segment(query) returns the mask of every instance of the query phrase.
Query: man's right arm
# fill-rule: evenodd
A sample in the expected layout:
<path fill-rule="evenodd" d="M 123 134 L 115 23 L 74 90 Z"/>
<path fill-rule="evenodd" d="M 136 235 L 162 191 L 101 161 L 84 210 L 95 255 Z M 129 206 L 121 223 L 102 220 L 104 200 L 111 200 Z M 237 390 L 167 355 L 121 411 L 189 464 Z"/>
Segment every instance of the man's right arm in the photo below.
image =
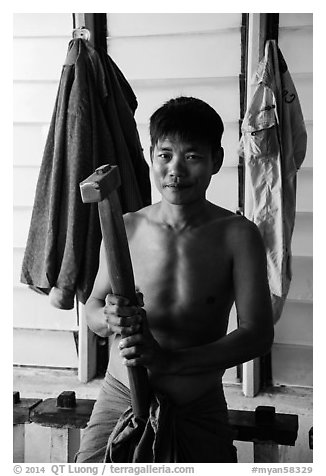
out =
<path fill-rule="evenodd" d="M 86 317 L 88 326 L 93 332 L 102 337 L 107 337 L 115 333 L 127 336 L 139 331 L 141 320 L 143 301 L 141 293 L 136 292 L 138 305 L 129 306 L 129 300 L 125 297 L 112 294 L 112 290 L 109 279 L 109 275 L 106 262 L 106 253 L 103 241 L 100 248 L 99 267 L 94 283 L 92 292 L 86 304 Z"/>
<path fill-rule="evenodd" d="M 100 249 L 99 266 L 96 278 L 95 279 L 92 292 L 86 303 L 86 317 L 88 326 L 93 332 L 102 337 L 107 337 L 113 333 L 109 327 L 108 318 L 104 311 L 105 311 L 105 298 L 111 291 L 106 263 L 104 243 L 102 241 Z"/>

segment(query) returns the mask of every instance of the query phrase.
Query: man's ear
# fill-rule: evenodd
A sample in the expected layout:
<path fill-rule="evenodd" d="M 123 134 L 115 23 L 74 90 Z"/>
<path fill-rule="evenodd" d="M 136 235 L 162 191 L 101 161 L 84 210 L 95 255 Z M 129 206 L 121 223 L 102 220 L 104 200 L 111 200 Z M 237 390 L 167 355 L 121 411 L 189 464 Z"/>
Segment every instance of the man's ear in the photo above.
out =
<path fill-rule="evenodd" d="M 152 145 L 150 147 L 150 156 L 151 164 L 153 161 L 153 155 L 154 149 Z"/>
<path fill-rule="evenodd" d="M 223 147 L 220 147 L 213 155 L 213 170 L 212 174 L 214 175 L 215 174 L 219 171 L 223 163 L 224 155 L 224 151 Z"/>

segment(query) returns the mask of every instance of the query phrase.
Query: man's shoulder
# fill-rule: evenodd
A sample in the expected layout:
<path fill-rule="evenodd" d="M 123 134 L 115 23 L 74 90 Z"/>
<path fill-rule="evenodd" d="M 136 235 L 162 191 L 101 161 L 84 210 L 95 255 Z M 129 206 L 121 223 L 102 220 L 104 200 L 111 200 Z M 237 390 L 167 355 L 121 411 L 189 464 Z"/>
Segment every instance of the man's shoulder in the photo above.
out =
<path fill-rule="evenodd" d="M 157 204 L 153 204 L 145 207 L 137 211 L 125 213 L 123 217 L 128 236 L 129 237 L 140 227 L 147 223 L 151 215 L 155 213 L 155 209 Z"/>
<path fill-rule="evenodd" d="M 124 213 L 123 217 L 126 224 L 131 224 L 139 221 L 149 217 L 155 210 L 158 204 L 155 203 L 144 207 L 136 211 Z"/>
<path fill-rule="evenodd" d="M 258 230 L 255 224 L 242 215 L 233 212 L 227 209 L 218 206 L 214 206 L 213 213 L 213 220 L 217 226 L 224 225 L 225 229 L 231 233 L 235 233 L 239 232 L 246 233 L 254 233 Z"/>
<path fill-rule="evenodd" d="M 254 236 L 260 236 L 260 233 L 256 224 L 242 215 L 234 214 L 227 217 L 226 222 L 227 233 L 230 238 L 232 237 L 237 240 L 250 240 Z"/>
<path fill-rule="evenodd" d="M 216 210 L 215 220 L 213 220 L 217 230 L 219 231 L 223 230 L 223 234 L 224 234 L 229 244 L 233 244 L 237 246 L 241 244 L 244 245 L 252 240 L 256 239 L 260 240 L 261 236 L 257 226 L 253 222 L 242 215 L 237 214 L 230 211 L 226 209 L 221 209 L 219 206 Z"/>
<path fill-rule="evenodd" d="M 255 223 L 243 216 L 239 215 L 236 215 L 230 218 L 226 230 L 226 237 L 228 245 L 232 251 L 234 256 L 240 256 L 245 255 L 253 257 L 259 257 L 261 253 L 265 254 L 265 250 L 261 234 Z"/>

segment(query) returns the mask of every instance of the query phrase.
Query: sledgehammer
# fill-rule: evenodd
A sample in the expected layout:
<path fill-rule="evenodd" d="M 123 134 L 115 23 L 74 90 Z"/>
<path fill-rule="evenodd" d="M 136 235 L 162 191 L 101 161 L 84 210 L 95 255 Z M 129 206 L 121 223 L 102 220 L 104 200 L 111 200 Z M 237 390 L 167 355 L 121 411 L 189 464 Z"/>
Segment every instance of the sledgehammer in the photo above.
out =
<path fill-rule="evenodd" d="M 103 165 L 95 170 L 93 174 L 80 183 L 81 196 L 84 203 L 98 202 L 98 207 L 103 241 L 105 248 L 109 277 L 113 293 L 128 298 L 132 306 L 137 303 L 133 271 L 128 242 L 119 199 L 117 189 L 121 184 L 118 166 Z M 128 375 L 131 395 L 132 409 L 135 416 L 146 418 L 148 414 L 149 402 L 149 387 L 147 373 L 145 367 L 128 367 Z"/>

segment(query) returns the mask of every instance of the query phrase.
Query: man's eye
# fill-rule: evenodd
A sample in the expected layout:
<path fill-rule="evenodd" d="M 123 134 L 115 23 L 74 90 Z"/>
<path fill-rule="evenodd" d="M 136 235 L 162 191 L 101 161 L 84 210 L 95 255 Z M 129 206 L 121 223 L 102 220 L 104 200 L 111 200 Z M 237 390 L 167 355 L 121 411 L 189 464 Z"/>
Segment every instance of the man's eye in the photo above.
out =
<path fill-rule="evenodd" d="M 199 160 L 201 157 L 199 155 L 193 154 L 191 154 L 186 157 L 186 158 L 190 160 Z"/>
<path fill-rule="evenodd" d="M 170 158 L 170 155 L 165 153 L 160 153 L 162 154 L 158 154 L 158 157 L 162 159 L 167 160 Z"/>

